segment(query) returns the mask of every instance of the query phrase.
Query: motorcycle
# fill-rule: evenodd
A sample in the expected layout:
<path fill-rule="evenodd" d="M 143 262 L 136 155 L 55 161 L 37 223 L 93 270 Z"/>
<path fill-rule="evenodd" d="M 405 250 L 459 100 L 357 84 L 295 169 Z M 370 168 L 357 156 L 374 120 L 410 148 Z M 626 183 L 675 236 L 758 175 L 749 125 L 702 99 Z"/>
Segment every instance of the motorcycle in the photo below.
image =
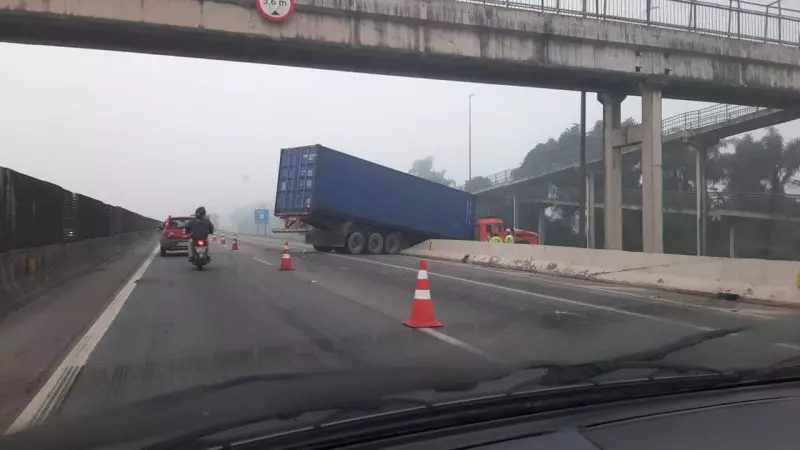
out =
<path fill-rule="evenodd" d="M 202 270 L 204 266 L 210 262 L 210 256 L 208 252 L 208 241 L 204 239 L 192 240 L 191 250 L 192 254 L 191 263 L 195 265 L 198 270 Z"/>

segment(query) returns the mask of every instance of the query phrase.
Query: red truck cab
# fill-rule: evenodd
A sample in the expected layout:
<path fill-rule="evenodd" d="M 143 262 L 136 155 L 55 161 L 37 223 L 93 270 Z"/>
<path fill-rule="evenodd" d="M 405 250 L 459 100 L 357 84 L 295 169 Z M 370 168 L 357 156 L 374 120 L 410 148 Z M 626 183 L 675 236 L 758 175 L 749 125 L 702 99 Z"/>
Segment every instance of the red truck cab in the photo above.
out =
<path fill-rule="evenodd" d="M 484 218 L 478 219 L 475 223 L 475 239 L 479 241 L 487 242 L 492 235 L 497 234 L 504 242 L 507 235 L 506 231 L 506 227 L 503 220 L 499 218 Z M 536 245 L 540 242 L 538 233 L 531 231 L 514 228 L 515 244 L 523 244 Z"/>

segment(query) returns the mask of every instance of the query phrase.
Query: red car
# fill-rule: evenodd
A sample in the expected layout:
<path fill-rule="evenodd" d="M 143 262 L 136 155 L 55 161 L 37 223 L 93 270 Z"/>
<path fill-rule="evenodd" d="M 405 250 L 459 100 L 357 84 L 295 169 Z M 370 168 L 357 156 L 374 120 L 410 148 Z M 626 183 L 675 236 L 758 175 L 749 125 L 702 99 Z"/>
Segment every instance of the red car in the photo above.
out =
<path fill-rule="evenodd" d="M 164 223 L 160 241 L 160 255 L 163 257 L 167 256 L 167 251 L 179 251 L 183 253 L 188 253 L 189 249 L 189 245 L 190 235 L 185 232 L 185 227 L 192 218 L 187 216 L 183 217 L 174 217 L 170 216 Z"/>

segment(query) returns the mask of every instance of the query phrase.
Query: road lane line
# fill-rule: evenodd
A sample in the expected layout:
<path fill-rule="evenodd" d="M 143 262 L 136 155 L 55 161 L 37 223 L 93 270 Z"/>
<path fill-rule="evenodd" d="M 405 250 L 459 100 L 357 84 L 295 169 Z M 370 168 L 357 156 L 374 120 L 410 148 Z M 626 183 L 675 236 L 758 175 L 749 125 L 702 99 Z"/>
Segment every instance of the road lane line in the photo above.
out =
<path fill-rule="evenodd" d="M 788 343 L 778 342 L 780 343 L 773 343 L 774 346 L 776 346 L 791 349 L 796 351 L 800 350 L 800 345 Z"/>
<path fill-rule="evenodd" d="M 681 326 L 703 331 L 709 331 L 714 330 L 714 328 L 697 325 L 686 322 L 655 316 L 639 313 L 602 305 L 598 305 L 560 297 L 517 289 L 485 282 L 438 273 L 432 272 L 429 269 L 429 273 L 439 277 L 476 285 L 545 299 L 566 304 L 596 309 L 630 316 L 645 319 Z M 329 254 L 337 257 L 409 271 L 415 272 L 419 269 L 380 262 L 369 259 L 337 254 Z"/>
<path fill-rule="evenodd" d="M 501 360 L 493 357 L 487 353 L 467 343 L 434 329 L 426 328 L 420 328 L 416 330 L 426 334 L 447 343 L 462 349 L 477 356 L 487 359 L 494 362 L 500 362 Z"/>
<path fill-rule="evenodd" d="M 91 327 L 72 349 L 52 374 L 45 384 L 6 430 L 5 434 L 11 434 L 41 423 L 46 419 L 48 415 L 57 409 L 66 397 L 72 385 L 94 349 L 108 329 L 137 285 L 136 283 L 143 275 L 159 252 L 160 247 L 156 246 L 147 258 L 130 278 L 103 312 L 96 320 Z"/>
<path fill-rule="evenodd" d="M 443 263 L 457 267 L 478 270 L 512 276 L 554 284 L 574 287 L 594 291 L 620 295 L 628 297 L 637 298 L 651 302 L 664 303 L 673 305 L 687 309 L 701 309 L 738 316 L 745 316 L 759 319 L 770 320 L 774 320 L 775 317 L 760 314 L 756 312 L 734 311 L 720 307 L 685 302 L 647 295 L 621 291 L 619 287 L 608 287 L 551 279 L 554 275 L 539 274 L 534 272 L 521 272 L 510 269 L 484 267 L 479 265 L 460 263 L 451 261 L 437 260 L 437 263 Z M 640 289 L 646 292 L 654 292 L 651 288 L 640 286 L 633 286 L 631 288 Z M 407 257 L 421 259 L 407 255 L 402 255 Z"/>
<path fill-rule="evenodd" d="M 501 360 L 490 355 L 486 352 L 472 345 L 434 329 L 419 328 L 415 330 L 426 334 L 434 338 L 459 348 L 475 355 L 494 362 L 500 362 Z M 341 298 L 345 298 L 382 315 L 390 318 L 394 320 L 398 320 L 398 318 L 374 306 L 347 296 L 341 296 Z M 273 264 L 260 259 L 256 257 L 253 257 L 254 260 L 270 266 Z"/>

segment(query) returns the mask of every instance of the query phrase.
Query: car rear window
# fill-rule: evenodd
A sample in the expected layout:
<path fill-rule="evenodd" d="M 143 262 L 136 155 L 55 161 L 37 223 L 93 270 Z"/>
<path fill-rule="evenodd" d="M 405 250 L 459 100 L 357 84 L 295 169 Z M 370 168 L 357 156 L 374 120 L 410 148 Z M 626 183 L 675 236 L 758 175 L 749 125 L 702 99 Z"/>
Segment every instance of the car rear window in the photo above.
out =
<path fill-rule="evenodd" d="M 183 228 L 189 223 L 190 219 L 188 218 L 173 218 L 169 220 L 168 227 L 171 228 Z"/>

